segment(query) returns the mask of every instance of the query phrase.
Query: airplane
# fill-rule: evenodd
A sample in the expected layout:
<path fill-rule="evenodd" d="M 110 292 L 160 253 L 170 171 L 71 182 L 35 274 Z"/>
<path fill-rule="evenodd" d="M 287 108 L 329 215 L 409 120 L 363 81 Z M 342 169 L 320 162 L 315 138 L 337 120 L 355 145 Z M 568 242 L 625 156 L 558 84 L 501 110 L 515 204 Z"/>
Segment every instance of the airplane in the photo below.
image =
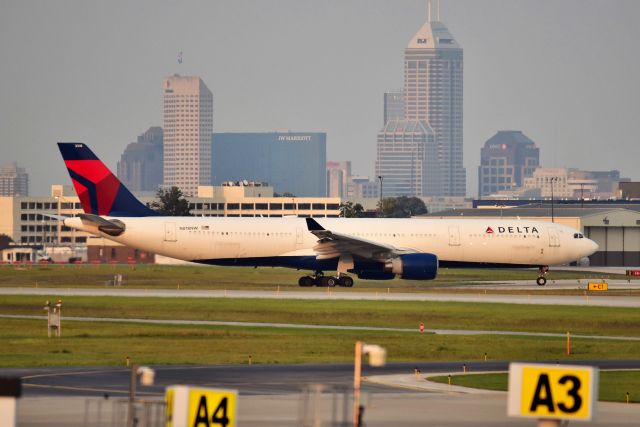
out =
<path fill-rule="evenodd" d="M 522 219 L 344 218 L 185 217 L 161 216 L 139 201 L 112 173 L 84 143 L 57 143 L 84 211 L 74 217 L 59 217 L 65 226 L 103 237 L 130 247 L 196 263 L 225 266 L 284 267 L 311 271 L 311 274 L 300 277 L 299 286 L 353 287 L 354 281 L 349 272 L 360 279 L 387 280 L 396 277 L 412 280 L 433 280 L 441 267 L 539 268 L 537 285 L 545 285 L 548 266 L 565 264 L 593 254 L 598 248 L 597 244 L 575 229 L 555 223 Z"/>

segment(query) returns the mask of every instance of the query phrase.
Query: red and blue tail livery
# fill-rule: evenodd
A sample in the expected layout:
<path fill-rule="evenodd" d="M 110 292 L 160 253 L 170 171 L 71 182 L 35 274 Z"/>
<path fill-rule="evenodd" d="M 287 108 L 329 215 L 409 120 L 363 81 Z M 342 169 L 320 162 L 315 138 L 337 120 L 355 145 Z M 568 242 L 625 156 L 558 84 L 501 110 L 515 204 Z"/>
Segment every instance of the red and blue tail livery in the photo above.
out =
<path fill-rule="evenodd" d="M 85 213 L 99 215 L 122 217 L 134 217 L 155 216 L 157 213 L 138 201 L 130 192 L 94 153 L 84 143 L 57 143 L 75 189 Z"/>

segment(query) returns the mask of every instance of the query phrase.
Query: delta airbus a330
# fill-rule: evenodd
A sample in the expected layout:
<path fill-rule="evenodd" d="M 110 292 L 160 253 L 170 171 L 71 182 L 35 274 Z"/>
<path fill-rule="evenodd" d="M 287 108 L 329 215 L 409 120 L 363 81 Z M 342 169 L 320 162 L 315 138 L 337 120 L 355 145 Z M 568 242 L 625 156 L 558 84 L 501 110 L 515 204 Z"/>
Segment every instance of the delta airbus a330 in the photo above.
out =
<path fill-rule="evenodd" d="M 536 283 L 543 286 L 546 282 L 544 275 L 550 265 L 559 265 L 578 260 L 595 252 L 599 246 L 578 231 L 562 225 L 540 221 L 487 219 L 380 219 L 314 218 L 173 217 L 159 216 L 135 198 L 84 143 L 58 143 L 60 150 L 85 213 L 62 219 L 65 226 L 100 236 L 131 247 L 183 260 L 210 265 L 288 267 L 312 272 L 299 279 L 299 286 L 353 286 L 353 279 L 346 274 L 351 273 L 362 279 L 391 279 L 398 275 L 403 279 L 430 280 L 435 278 L 439 267 L 487 266 L 498 267 L 537 267 L 541 270 Z"/>

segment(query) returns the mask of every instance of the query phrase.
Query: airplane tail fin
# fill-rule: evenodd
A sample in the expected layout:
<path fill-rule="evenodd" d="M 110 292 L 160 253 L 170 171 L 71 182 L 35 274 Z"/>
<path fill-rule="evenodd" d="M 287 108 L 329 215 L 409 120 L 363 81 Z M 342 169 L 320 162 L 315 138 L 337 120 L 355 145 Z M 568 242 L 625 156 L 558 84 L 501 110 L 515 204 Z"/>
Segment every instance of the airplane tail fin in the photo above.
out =
<path fill-rule="evenodd" d="M 154 216 L 158 214 L 146 206 L 137 199 L 133 195 L 89 148 L 85 143 L 57 143 L 77 194 L 80 200 L 83 209 L 86 214 L 128 217 L 135 217 Z"/>

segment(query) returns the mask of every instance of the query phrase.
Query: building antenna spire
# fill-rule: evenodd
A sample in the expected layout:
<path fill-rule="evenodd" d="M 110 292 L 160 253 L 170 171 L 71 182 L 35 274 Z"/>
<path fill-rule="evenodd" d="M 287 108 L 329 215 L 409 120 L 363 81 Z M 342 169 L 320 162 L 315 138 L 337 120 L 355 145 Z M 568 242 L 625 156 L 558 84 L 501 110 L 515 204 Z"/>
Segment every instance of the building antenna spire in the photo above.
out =
<path fill-rule="evenodd" d="M 437 0 L 437 17 L 436 19 L 439 23 L 440 21 L 440 7 L 441 5 L 440 0 Z"/>
<path fill-rule="evenodd" d="M 429 0 L 427 1 L 428 11 L 428 22 L 431 22 L 431 0 Z"/>

